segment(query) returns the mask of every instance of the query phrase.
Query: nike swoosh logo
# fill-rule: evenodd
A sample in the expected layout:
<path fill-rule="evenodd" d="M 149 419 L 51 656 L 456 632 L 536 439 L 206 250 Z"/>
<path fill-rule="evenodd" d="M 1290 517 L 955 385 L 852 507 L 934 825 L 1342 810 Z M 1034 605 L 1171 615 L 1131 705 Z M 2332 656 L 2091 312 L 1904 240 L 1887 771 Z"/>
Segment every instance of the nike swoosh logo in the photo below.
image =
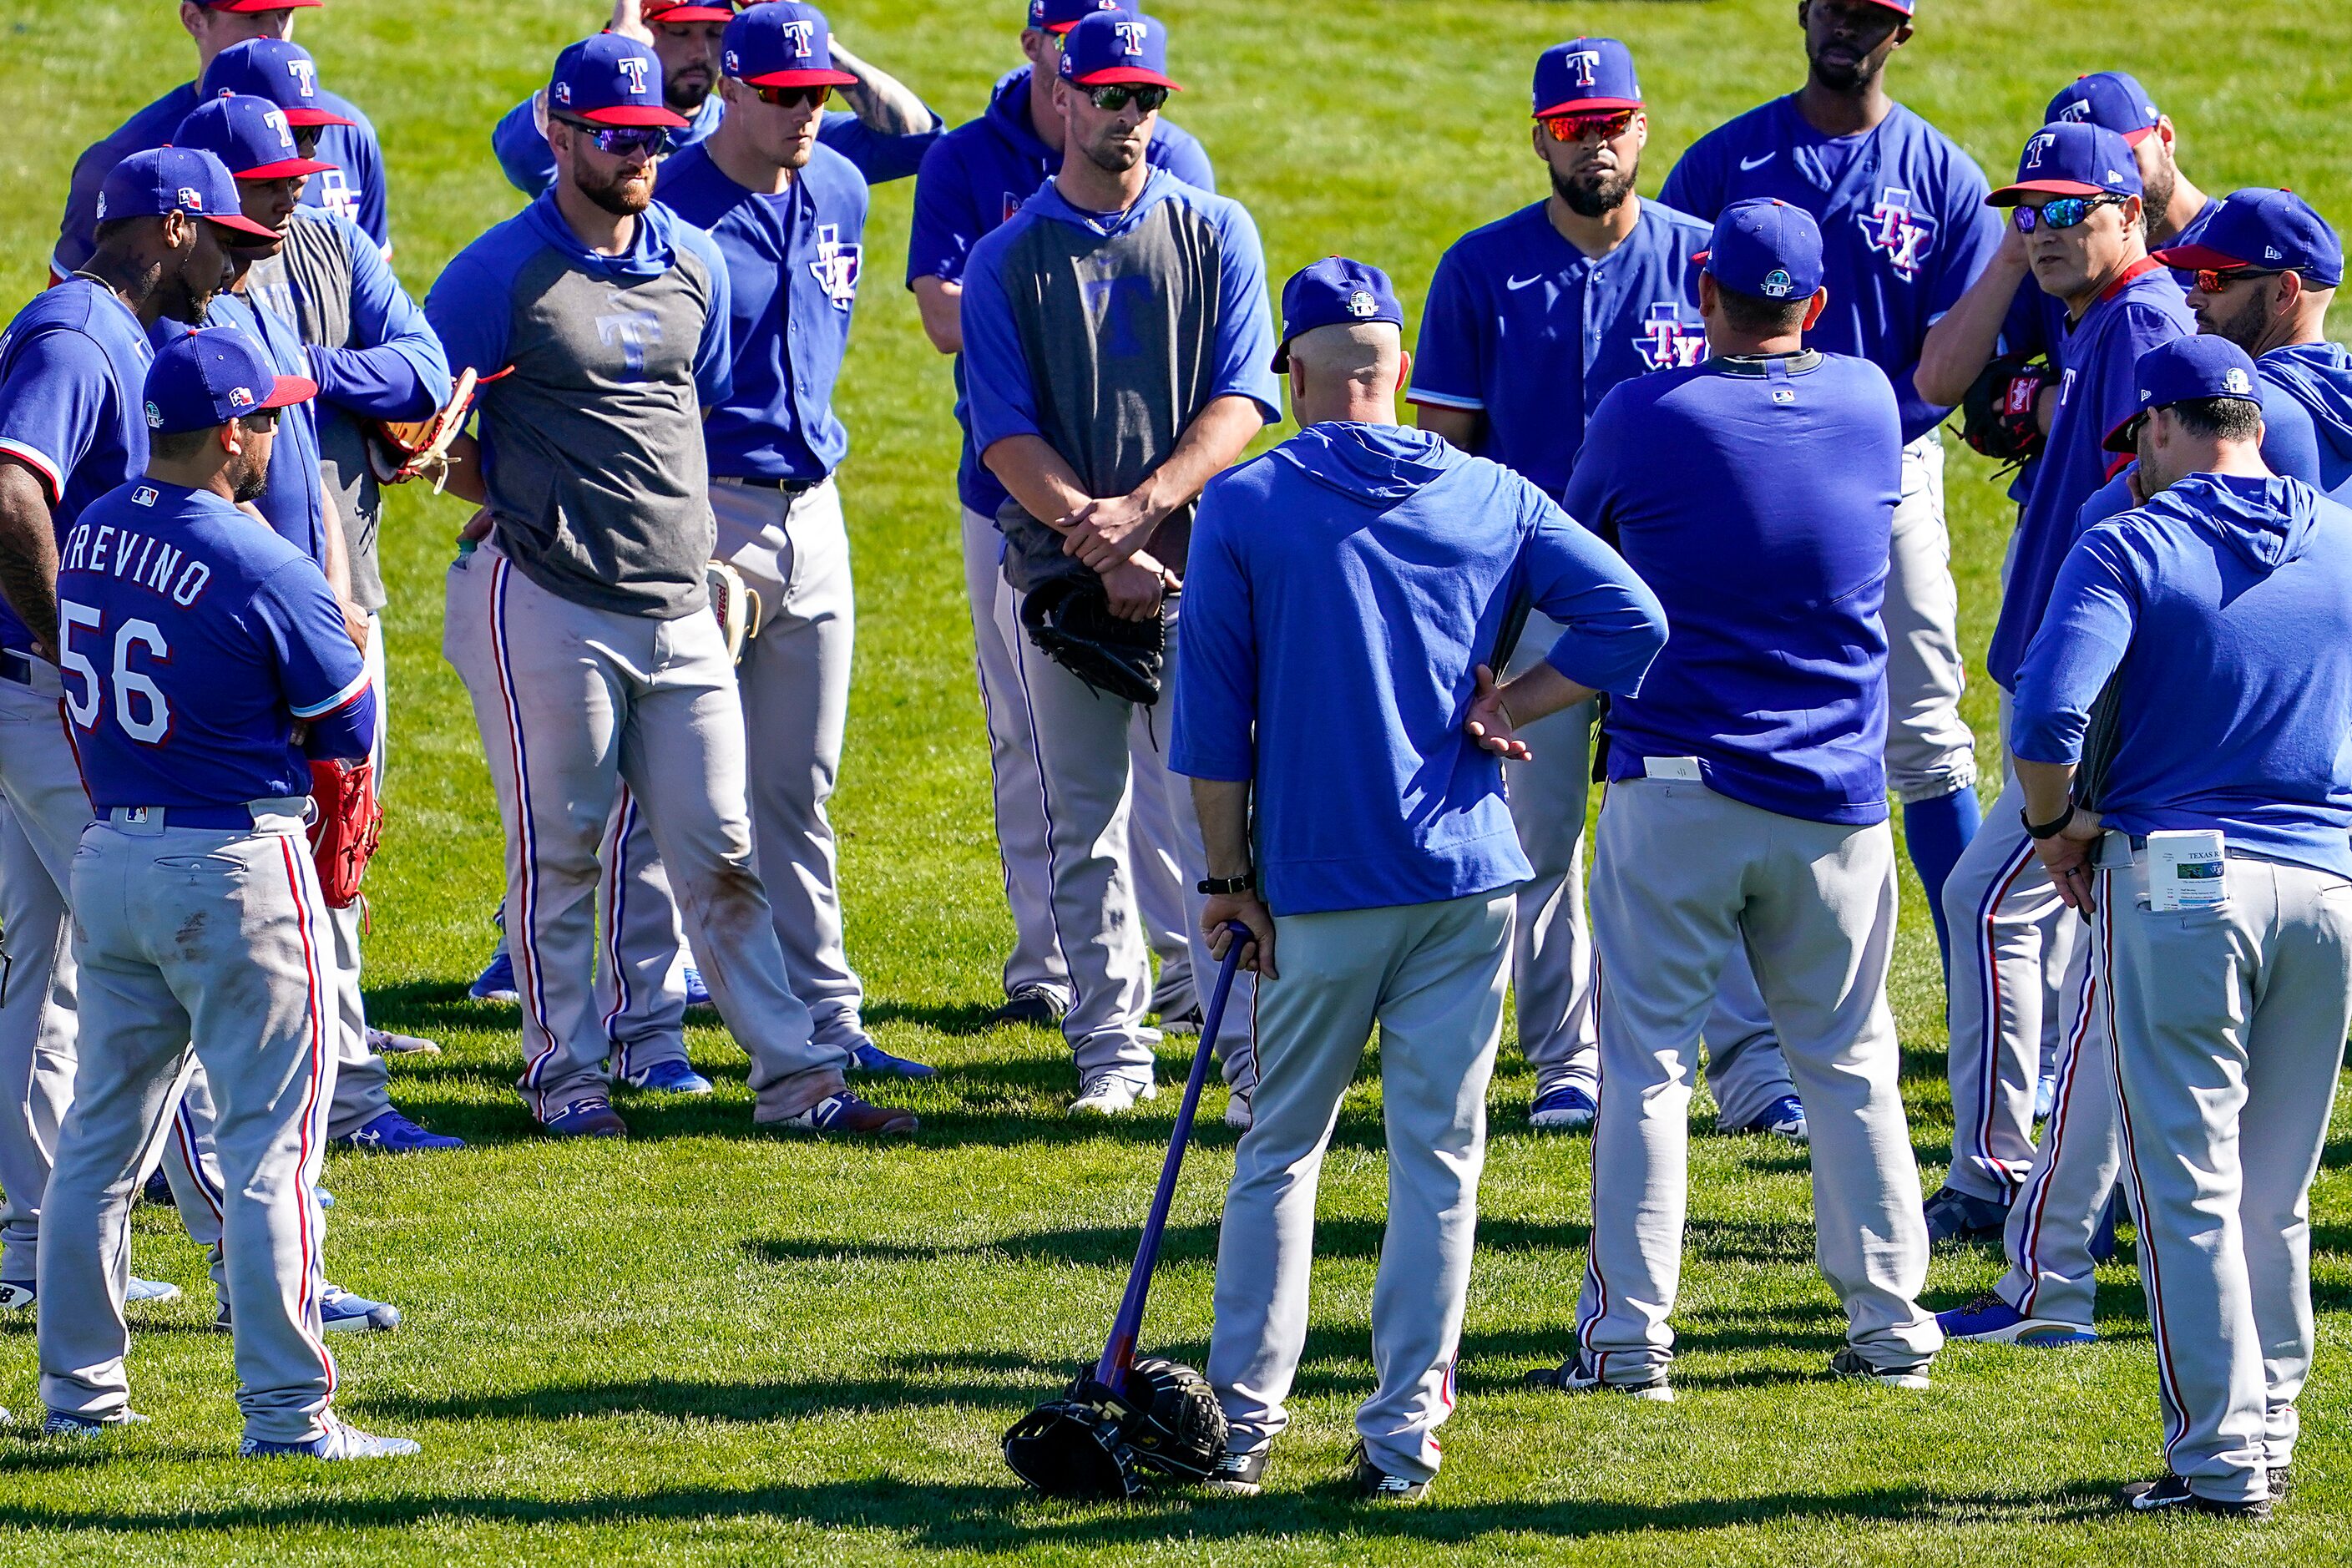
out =
<path fill-rule="evenodd" d="M 1542 275 L 1538 274 L 1523 279 L 1515 277 L 1507 279 L 1507 289 L 1513 291 L 1517 291 L 1540 281 Z"/>
<path fill-rule="evenodd" d="M 1747 172 L 1760 167 L 1777 156 L 1777 149 L 1755 159 L 1742 158 L 1739 162 L 1740 171 Z"/>

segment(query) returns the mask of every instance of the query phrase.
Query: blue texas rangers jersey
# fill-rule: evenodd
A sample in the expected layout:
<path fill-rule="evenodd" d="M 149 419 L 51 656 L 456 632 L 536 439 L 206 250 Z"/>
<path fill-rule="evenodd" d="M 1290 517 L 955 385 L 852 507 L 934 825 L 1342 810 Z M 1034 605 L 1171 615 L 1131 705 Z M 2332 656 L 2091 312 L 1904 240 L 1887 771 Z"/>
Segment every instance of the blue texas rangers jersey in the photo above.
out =
<path fill-rule="evenodd" d="M 1925 334 L 1979 276 L 2000 241 L 2000 218 L 1985 203 L 1990 190 L 1981 170 L 1958 146 L 1899 103 L 1874 130 L 1845 137 L 1826 137 L 1805 121 L 1791 96 L 1771 100 L 1699 139 L 1679 161 L 1661 191 L 1661 200 L 1711 224 L 1732 201 L 1775 197 L 1812 212 L 1823 233 L 1828 310 L 1805 341 L 1824 352 L 1871 359 L 1895 387 L 1906 443 L 1935 428 L 1950 410 L 1920 400 L 1913 379 Z"/>
<path fill-rule="evenodd" d="M 63 279 L 86 263 L 95 248 L 98 197 L 106 175 L 131 154 L 168 144 L 181 121 L 203 102 L 193 81 L 166 93 L 82 153 L 73 169 L 58 243 L 51 261 L 52 279 Z M 351 120 L 354 124 L 322 126 L 315 157 L 336 167 L 308 178 L 301 203 L 351 218 L 388 256 L 391 251 L 383 155 L 373 126 L 354 105 L 321 88 L 315 92 L 318 107 Z"/>
<path fill-rule="evenodd" d="M 65 696 L 92 804 L 101 814 L 116 806 L 222 806 L 310 794 L 310 769 L 291 731 L 297 720 L 316 727 L 312 752 L 326 756 L 363 756 L 373 732 L 373 700 L 365 670 L 322 574 L 313 563 L 218 495 L 143 478 L 116 489 L 86 510 L 59 553 L 60 658 Z"/>
<path fill-rule="evenodd" d="M 844 458 L 849 442 L 830 401 L 845 349 L 861 267 L 869 187 L 848 160 L 820 144 L 782 194 L 754 193 L 730 178 L 698 144 L 663 164 L 657 188 L 663 204 L 716 240 L 729 276 L 732 393 L 705 420 L 704 434 L 711 475 L 809 482 L 822 479 Z"/>
<path fill-rule="evenodd" d="M 271 529 L 323 568 L 326 558 L 324 493 L 320 470 L 316 404 L 307 402 L 280 409 L 267 488 L 254 504 Z M 226 290 L 215 296 L 206 318 L 206 326 L 234 328 L 262 346 L 278 374 L 309 378 L 309 353 L 295 327 L 243 293 Z M 158 321 L 151 337 L 158 349 L 191 329 L 167 318 Z"/>
<path fill-rule="evenodd" d="M 1556 230 L 1540 201 L 1463 237 L 1441 258 L 1425 301 L 1408 398 L 1416 403 L 1480 412 L 1485 425 L 1476 453 L 1512 468 L 1555 499 L 1564 490 L 1591 415 L 1612 386 L 1645 372 L 1694 365 L 1706 357 L 1706 342 L 1696 303 L 1696 269 L 1690 258 L 1707 247 L 1711 226 L 1657 202 L 1643 202 L 1634 229 L 1614 251 L 1591 260 Z"/>
<path fill-rule="evenodd" d="M 946 133 L 925 157 L 916 185 L 906 281 L 929 277 L 960 283 L 972 246 L 1009 218 L 1059 171 L 1062 153 L 1036 135 L 1029 113 L 1030 68 L 1024 65 L 998 80 L 983 114 Z M 1163 116 L 1157 119 L 1146 160 L 1200 190 L 1215 192 L 1214 170 L 1200 142 Z M 992 517 L 1007 496 L 972 447 L 963 361 L 956 361 L 957 419 L 966 434 L 958 473 L 961 500 L 967 508 Z"/>
<path fill-rule="evenodd" d="M 76 278 L 35 297 L 0 334 L 0 451 L 33 470 L 46 485 L 59 542 L 82 510 L 100 497 L 144 470 L 149 454 L 142 393 L 152 353 L 145 330 L 118 295 L 92 279 Z M 32 646 L 28 631 L 0 598 L 0 647 L 21 651 Z"/>
<path fill-rule="evenodd" d="M 847 158 L 870 184 L 880 184 L 914 175 L 929 148 L 940 138 L 942 121 L 934 114 L 932 129 L 899 137 L 867 128 L 854 113 L 832 110 L 824 115 L 818 132 L 819 142 Z M 556 171 L 553 153 L 538 125 L 531 100 L 527 98 L 499 121 L 492 134 L 493 152 L 510 184 L 528 196 L 536 196 L 552 184 Z M 682 128 L 672 132 L 676 145 L 682 149 L 705 141 L 723 117 L 724 100 L 714 90 Z"/>

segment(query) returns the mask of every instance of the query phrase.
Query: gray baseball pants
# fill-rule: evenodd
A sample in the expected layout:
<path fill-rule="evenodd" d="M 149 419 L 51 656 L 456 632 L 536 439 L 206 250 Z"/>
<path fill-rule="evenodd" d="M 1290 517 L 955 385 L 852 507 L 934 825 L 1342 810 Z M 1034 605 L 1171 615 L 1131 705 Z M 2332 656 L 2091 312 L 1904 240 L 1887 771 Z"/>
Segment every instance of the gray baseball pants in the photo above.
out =
<path fill-rule="evenodd" d="M 1419 1479 L 1434 1475 L 1442 1461 L 1435 1433 L 1454 1405 L 1454 1373 L 1470 1275 L 1486 1139 L 1485 1099 L 1498 1045 L 1514 899 L 1509 889 L 1433 903 L 1275 918 L 1277 978 L 1260 986 L 1253 1029 L 1260 1077 L 1222 1217 L 1207 1373 L 1231 1425 L 1229 1448 L 1250 1453 L 1273 1442 L 1289 1422 L 1286 1405 L 1306 1342 L 1317 1187 L 1325 1152 L 1372 1028 L 1378 1026 L 1389 1175 L 1387 1216 L 1370 1310 L 1377 1390 L 1357 1411 L 1356 1426 L 1374 1464 L 1386 1473 Z"/>
<path fill-rule="evenodd" d="M 1091 689 L 1037 648 L 1018 623 L 1020 595 L 1009 587 L 998 603 L 1000 634 L 1012 648 L 1040 774 L 1039 796 L 1052 874 L 1051 904 L 1059 946 L 1069 967 L 1074 1000 L 1062 1026 L 1084 1086 L 1111 1075 L 1139 1084 L 1151 1080 L 1158 1032 L 1143 1025 L 1154 985 L 1136 894 L 1131 825 L 1135 800 L 1154 792 L 1178 835 L 1193 975 L 1215 973 L 1198 926 L 1204 900 L 1194 889 L 1206 872 L 1206 858 L 1187 779 L 1170 771 L 1166 759 L 1169 700 L 1154 706 L 1141 732 L 1135 725 L 1137 705 Z M 1220 1045 L 1224 1080 L 1235 1089 L 1249 1090 L 1256 1074 L 1240 1033 L 1228 1031 Z M 1162 607 L 1167 634 L 1162 693 L 1171 695 L 1181 673 L 1178 602 L 1172 595 Z M 1229 1005 L 1247 1013 L 1253 977 L 1242 974 Z"/>
<path fill-rule="evenodd" d="M 2125 1163 L 2139 1222 L 2140 1268 L 2156 1348 L 2167 1463 L 2201 1496 L 2236 1502 L 2267 1497 L 2267 1471 L 2290 1464 L 2300 1427 L 2295 1403 L 2310 1370 L 2315 1343 L 2309 1279 L 2309 1190 L 2321 1155 L 2352 1015 L 2352 882 L 2326 871 L 2231 856 L 2223 907 L 2161 914 L 2139 906 L 2143 868 L 2102 869 L 2098 881 L 2107 1025 L 2120 1104 Z"/>
<path fill-rule="evenodd" d="M 1850 1344 L 1882 1371 L 1925 1366 L 1942 1342 L 1934 1318 L 1917 1305 L 1928 1253 L 1917 1178 L 1897 1083 L 1899 1050 L 1885 989 L 1896 919 L 1892 832 L 1883 824 L 1862 828 L 1798 820 L 1733 801 L 1697 784 L 1644 777 L 1612 786 L 1599 819 L 1591 900 L 1600 977 L 1597 1007 L 1603 1088 L 1593 1146 L 1593 1229 L 1577 1322 L 1581 1359 L 1607 1382 L 1636 1385 L 1664 1375 L 1670 1362 L 1687 1198 L 1687 1108 L 1693 1090 L 1695 1047 L 1730 952 L 1744 945 L 1809 1116 L 1818 1264 L 1847 1310 Z"/>
<path fill-rule="evenodd" d="M 320 1329 L 322 1213 L 315 1196 L 336 1059 L 325 907 L 302 839 L 301 801 L 257 802 L 251 832 L 171 828 L 167 817 L 134 826 L 123 812 L 86 832 L 72 871 L 81 1031 L 74 1098 L 59 1135 L 38 1262 L 40 1394 L 48 1409 L 103 1421 L 121 1418 L 129 1405 L 124 1295 L 129 1271 L 129 1215 L 143 1156 L 165 1119 L 194 1053 L 219 1102 L 215 1141 L 224 1181 L 225 1281 L 247 1437 L 297 1442 L 319 1436 L 337 1379 Z"/>
<path fill-rule="evenodd" d="M 624 783 L 642 805 L 672 881 L 693 949 L 721 1016 L 751 1059 L 756 1120 L 775 1121 L 796 1113 L 844 1087 L 848 1051 L 815 1041 L 808 1008 L 791 990 L 772 910 L 753 862 L 741 701 L 718 624 L 705 613 L 663 621 L 577 605 L 533 584 L 491 543 L 454 563 L 448 575 L 444 653 L 469 687 L 509 845 L 506 924 L 522 1003 L 525 1069 L 519 1087 L 540 1121 L 608 1092 L 610 1038 L 594 1005 L 594 900 L 600 871 L 597 854 Z"/>
<path fill-rule="evenodd" d="M 2112 1056 L 2105 1030 L 2104 956 L 2099 923 L 2085 922 L 2071 947 L 2064 988 L 2069 1003 L 2063 1042 L 2054 1071 L 2056 1094 L 2028 1173 L 2011 1208 L 2003 1237 L 2009 1269 L 1995 1289 L 2000 1298 L 2028 1317 L 2091 1328 L 2095 1325 L 2096 1282 L 2091 1247 L 2122 1167 Z M 2128 845 L 2111 836 L 2127 858 Z"/>

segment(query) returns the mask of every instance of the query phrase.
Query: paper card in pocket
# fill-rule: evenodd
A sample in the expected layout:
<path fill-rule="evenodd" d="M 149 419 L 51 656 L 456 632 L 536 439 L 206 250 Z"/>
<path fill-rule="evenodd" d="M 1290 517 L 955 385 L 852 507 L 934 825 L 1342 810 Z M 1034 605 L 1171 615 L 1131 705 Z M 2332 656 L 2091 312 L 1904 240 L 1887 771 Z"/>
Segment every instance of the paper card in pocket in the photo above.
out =
<path fill-rule="evenodd" d="M 2219 830 L 2159 830 L 2147 835 L 2146 849 L 2149 909 L 2158 912 L 2215 908 L 2227 902 L 2226 852 L 2224 835 Z"/>

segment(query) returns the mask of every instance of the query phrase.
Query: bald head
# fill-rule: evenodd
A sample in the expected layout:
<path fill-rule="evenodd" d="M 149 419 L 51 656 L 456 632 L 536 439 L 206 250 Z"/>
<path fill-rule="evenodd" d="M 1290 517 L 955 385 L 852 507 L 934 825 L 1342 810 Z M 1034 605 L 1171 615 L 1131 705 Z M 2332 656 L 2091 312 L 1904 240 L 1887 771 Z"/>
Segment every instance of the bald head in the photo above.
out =
<path fill-rule="evenodd" d="M 1288 342 L 1293 414 L 1301 426 L 1328 421 L 1395 424 L 1394 399 L 1409 373 L 1410 356 L 1403 351 L 1400 328 L 1388 322 L 1349 322 L 1322 327 L 1299 334 Z"/>

